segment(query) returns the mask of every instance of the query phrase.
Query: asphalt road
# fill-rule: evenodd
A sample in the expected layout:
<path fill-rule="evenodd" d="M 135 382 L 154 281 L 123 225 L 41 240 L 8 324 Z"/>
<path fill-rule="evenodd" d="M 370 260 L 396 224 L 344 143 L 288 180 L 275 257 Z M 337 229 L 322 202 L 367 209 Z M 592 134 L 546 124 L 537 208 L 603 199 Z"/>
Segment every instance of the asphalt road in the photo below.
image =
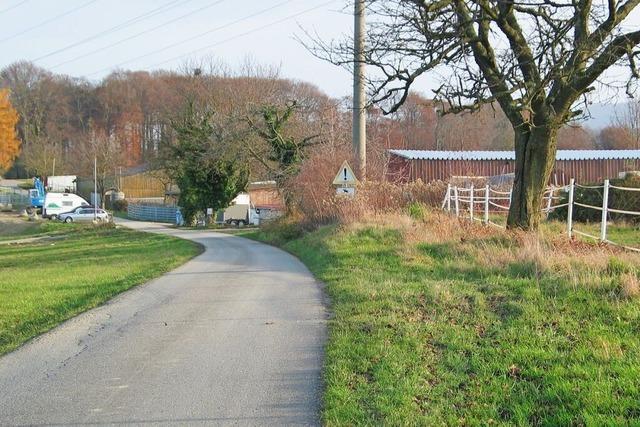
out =
<path fill-rule="evenodd" d="M 127 222 L 127 226 L 143 230 L 170 234 L 194 240 L 207 247 L 204 253 L 171 273 L 119 296 L 106 305 L 76 317 L 0 359 L 0 425 L 317 425 L 321 393 L 321 369 L 326 329 L 326 315 L 321 287 L 299 261 L 283 251 L 238 237 L 205 231 L 177 231 L 146 223 Z"/>

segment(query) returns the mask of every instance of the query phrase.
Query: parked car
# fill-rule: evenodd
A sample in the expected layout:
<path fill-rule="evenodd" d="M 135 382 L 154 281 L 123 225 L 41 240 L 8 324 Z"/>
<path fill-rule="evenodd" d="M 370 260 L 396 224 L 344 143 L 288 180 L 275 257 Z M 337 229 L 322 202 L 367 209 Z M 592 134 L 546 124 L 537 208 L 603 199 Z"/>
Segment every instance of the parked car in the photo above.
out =
<path fill-rule="evenodd" d="M 80 206 L 68 211 L 61 213 L 61 215 L 74 213 L 78 213 L 80 210 L 85 209 L 89 209 L 94 207 L 90 205 L 82 205 L 84 206 Z"/>
<path fill-rule="evenodd" d="M 105 211 L 101 209 L 93 208 L 80 208 L 73 211 L 59 215 L 59 219 L 65 223 L 78 222 L 90 222 L 94 220 L 94 217 L 98 221 L 104 222 L 108 222 L 111 220 L 111 216 Z"/>

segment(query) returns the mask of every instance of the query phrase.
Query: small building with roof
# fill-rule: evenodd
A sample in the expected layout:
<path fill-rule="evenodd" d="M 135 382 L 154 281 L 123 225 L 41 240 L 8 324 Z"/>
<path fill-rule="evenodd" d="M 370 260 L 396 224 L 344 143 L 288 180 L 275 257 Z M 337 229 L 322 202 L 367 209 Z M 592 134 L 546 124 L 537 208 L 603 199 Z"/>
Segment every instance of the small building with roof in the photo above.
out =
<path fill-rule="evenodd" d="M 438 181 L 448 181 L 455 177 L 477 177 L 506 176 L 515 172 L 515 151 L 441 151 L 419 150 L 389 150 L 388 179 L 394 182 L 408 182 L 420 179 L 425 182 Z M 578 182 L 586 183 L 599 182 L 605 179 L 617 178 L 624 172 L 640 170 L 640 150 L 558 150 L 554 167 L 551 177 L 551 183 L 558 185 L 566 185 L 572 177 Z"/>

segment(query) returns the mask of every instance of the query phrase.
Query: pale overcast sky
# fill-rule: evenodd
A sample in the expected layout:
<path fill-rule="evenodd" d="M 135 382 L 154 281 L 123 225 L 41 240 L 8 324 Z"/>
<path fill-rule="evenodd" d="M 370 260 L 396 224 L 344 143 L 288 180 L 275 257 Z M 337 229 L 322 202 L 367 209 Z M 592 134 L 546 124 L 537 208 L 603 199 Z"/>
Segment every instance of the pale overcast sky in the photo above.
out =
<path fill-rule="evenodd" d="M 279 66 L 282 76 L 312 82 L 330 95 L 338 97 L 351 94 L 351 77 L 348 72 L 315 58 L 294 39 L 294 35 L 304 35 L 300 27 L 311 32 L 318 32 L 323 39 L 339 38 L 352 32 L 352 17 L 345 7 L 348 0 L 51 0 L 0 0 L 0 67 L 22 59 L 31 60 L 51 71 L 98 80 L 116 68 L 137 70 L 168 69 L 179 67 L 186 59 L 207 56 L 216 57 L 232 67 L 237 66 L 250 57 L 260 64 Z M 429 95 L 430 88 L 438 86 L 431 76 L 422 79 L 416 89 Z M 628 28 L 640 27 L 639 10 L 626 23 Z M 626 76 L 628 70 L 616 71 Z"/>
<path fill-rule="evenodd" d="M 56 72 L 98 80 L 117 66 L 123 69 L 166 69 L 178 67 L 187 57 L 215 56 L 231 66 L 236 66 L 250 57 L 260 64 L 279 66 L 282 76 L 309 81 L 317 85 L 332 96 L 343 96 L 351 93 L 351 78 L 349 73 L 315 58 L 294 39 L 294 35 L 302 35 L 299 25 L 309 31 L 317 31 L 324 38 L 330 39 L 352 31 L 352 16 L 344 12 L 345 0 L 93 0 L 0 0 L 0 48 L 3 52 L 0 67 L 21 59 L 34 60 L 38 65 Z M 94 36 L 99 36 L 77 46 L 71 46 Z M 194 39 L 184 43 L 179 43 L 190 38 Z"/>

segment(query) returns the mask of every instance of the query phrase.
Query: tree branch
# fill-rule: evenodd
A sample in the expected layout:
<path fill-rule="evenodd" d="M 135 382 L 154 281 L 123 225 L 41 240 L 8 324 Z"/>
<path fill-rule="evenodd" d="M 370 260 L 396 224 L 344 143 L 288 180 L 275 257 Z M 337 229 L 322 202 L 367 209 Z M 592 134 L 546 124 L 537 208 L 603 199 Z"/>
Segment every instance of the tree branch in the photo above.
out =
<path fill-rule="evenodd" d="M 505 78 L 501 73 L 497 65 L 494 51 L 487 42 L 483 43 L 474 28 L 468 7 L 463 0 L 456 0 L 456 11 L 467 42 L 471 47 L 476 62 L 482 71 L 485 78 L 489 86 L 490 91 L 498 102 L 509 119 L 514 126 L 519 126 L 523 124 L 522 116 L 514 105 L 513 99 L 510 95 L 510 91 L 505 82 Z"/>

